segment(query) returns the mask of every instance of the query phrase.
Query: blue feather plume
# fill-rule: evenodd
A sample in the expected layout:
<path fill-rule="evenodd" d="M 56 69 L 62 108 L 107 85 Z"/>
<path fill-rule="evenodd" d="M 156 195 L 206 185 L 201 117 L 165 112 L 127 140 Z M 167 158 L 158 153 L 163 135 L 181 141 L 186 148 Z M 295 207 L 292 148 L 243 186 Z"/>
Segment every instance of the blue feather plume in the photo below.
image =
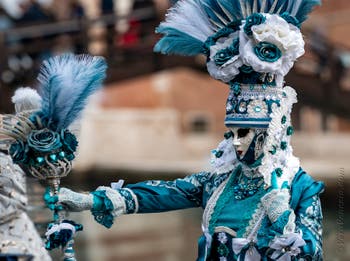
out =
<path fill-rule="evenodd" d="M 161 39 L 158 42 L 155 46 L 154 49 L 155 52 L 160 52 L 164 54 L 176 54 L 186 56 L 194 56 L 201 53 L 203 50 L 203 43 L 197 39 L 191 36 L 173 28 L 159 26 L 155 32 L 164 34 L 165 36 Z"/>
<path fill-rule="evenodd" d="M 42 108 L 39 115 L 44 119 L 44 125 L 52 130 L 59 131 L 68 127 L 73 121 L 77 119 L 84 108 L 89 96 L 102 87 L 102 83 L 105 78 L 107 66 L 105 60 L 101 57 L 95 57 L 87 55 L 80 55 L 67 54 L 51 58 L 44 62 L 41 68 L 38 78 L 40 85 L 39 92 L 42 97 Z"/>
<path fill-rule="evenodd" d="M 157 32 L 164 34 L 163 38 L 158 42 L 154 49 L 155 51 L 164 53 L 165 54 L 175 54 L 192 56 L 201 53 L 204 43 L 208 37 L 215 33 L 215 29 L 203 8 L 201 0 L 192 0 L 186 1 L 178 1 L 169 11 L 164 22 L 163 21 L 157 29 Z"/>

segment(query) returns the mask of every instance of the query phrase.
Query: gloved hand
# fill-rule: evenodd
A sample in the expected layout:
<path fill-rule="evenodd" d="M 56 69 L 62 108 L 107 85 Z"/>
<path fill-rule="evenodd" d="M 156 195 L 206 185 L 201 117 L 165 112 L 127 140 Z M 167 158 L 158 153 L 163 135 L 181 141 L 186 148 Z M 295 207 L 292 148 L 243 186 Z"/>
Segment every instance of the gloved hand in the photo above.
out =
<path fill-rule="evenodd" d="M 261 202 L 269 218 L 272 223 L 276 222 L 279 217 L 284 213 L 290 209 L 289 203 L 290 199 L 290 195 L 289 186 L 287 182 L 284 182 L 281 187 L 281 188 L 278 187 L 277 182 L 277 176 L 275 172 L 273 172 L 271 176 L 271 190 L 262 198 Z"/>
<path fill-rule="evenodd" d="M 58 195 L 51 195 L 49 190 L 47 190 L 44 196 L 44 200 L 46 204 L 50 209 L 54 209 L 58 205 L 62 205 L 64 209 L 74 212 L 78 212 L 86 210 L 91 210 L 93 206 L 93 195 L 91 194 L 82 193 L 78 193 L 66 188 L 60 188 L 59 193 Z"/>

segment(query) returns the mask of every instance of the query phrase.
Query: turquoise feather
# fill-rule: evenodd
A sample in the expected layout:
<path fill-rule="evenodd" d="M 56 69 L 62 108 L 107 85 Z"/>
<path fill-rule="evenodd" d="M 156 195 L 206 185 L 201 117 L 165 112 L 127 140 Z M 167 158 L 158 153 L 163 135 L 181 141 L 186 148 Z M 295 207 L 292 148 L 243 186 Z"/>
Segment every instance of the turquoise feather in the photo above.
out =
<path fill-rule="evenodd" d="M 156 32 L 165 34 L 165 36 L 155 45 L 154 50 L 156 52 L 160 52 L 164 54 L 176 54 L 186 56 L 193 56 L 202 53 L 203 49 L 203 42 L 202 42 L 195 38 L 178 30 L 171 28 L 158 27 Z"/>
<path fill-rule="evenodd" d="M 46 127 L 54 131 L 59 131 L 66 128 L 75 120 L 79 117 L 81 112 L 84 108 L 89 97 L 100 88 L 105 77 L 107 66 L 105 60 L 101 57 L 95 57 L 87 55 L 80 55 L 66 54 L 51 58 L 44 62 L 41 68 L 38 80 L 40 84 L 39 88 L 39 92 L 42 98 L 42 108 L 39 113 Z"/>

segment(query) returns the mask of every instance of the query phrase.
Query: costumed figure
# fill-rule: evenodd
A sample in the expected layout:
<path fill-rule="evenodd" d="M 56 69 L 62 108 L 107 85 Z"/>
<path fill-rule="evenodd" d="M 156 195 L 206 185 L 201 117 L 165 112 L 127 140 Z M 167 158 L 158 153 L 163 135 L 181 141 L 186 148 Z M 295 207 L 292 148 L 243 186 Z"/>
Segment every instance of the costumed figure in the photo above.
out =
<path fill-rule="evenodd" d="M 284 77 L 292 67 L 297 58 L 304 54 L 304 43 L 300 27 L 314 6 L 321 3 L 317 0 L 184 0 L 178 2 L 169 12 L 164 22 L 156 30 L 164 35 L 155 47 L 155 51 L 167 54 L 192 55 L 203 54 L 207 56 L 207 67 L 211 76 L 228 84 L 230 88 L 229 96 L 227 100 L 225 124 L 229 130 L 216 150 L 212 152 L 212 170 L 195 174 L 173 181 L 147 181 L 123 187 L 121 182 L 114 183 L 109 187 L 100 187 L 90 193 L 77 193 L 62 187 L 56 200 L 47 201 L 49 206 L 56 201 L 71 211 L 90 210 L 96 221 L 109 228 L 116 217 L 125 214 L 160 212 L 201 206 L 204 210 L 202 224 L 203 234 L 199 240 L 198 260 L 250 260 L 322 260 L 322 215 L 319 196 L 324 188 L 323 183 L 314 181 L 300 166 L 299 161 L 293 154 L 290 139 L 293 133 L 291 122 L 291 112 L 293 104 L 297 102 L 296 93 L 292 88 L 284 85 Z"/>
<path fill-rule="evenodd" d="M 0 151 L 0 254 L 1 260 L 15 260 L 19 259 L 24 260 L 47 261 L 52 259 L 45 249 L 44 245 L 33 223 L 28 216 L 26 212 L 27 204 L 26 179 L 25 174 L 19 166 L 13 163 L 11 157 Z M 19 88 L 12 98 L 17 114 L 32 112 L 37 110 L 40 106 L 41 99 L 37 92 L 29 88 Z M 1 149 L 5 151 L 8 149 L 8 144 L 4 138 L 1 142 Z"/>
<path fill-rule="evenodd" d="M 59 190 L 60 179 L 70 173 L 78 144 L 76 137 L 68 128 L 80 115 L 90 95 L 101 88 L 103 79 L 105 78 L 106 64 L 103 58 L 86 55 L 78 55 L 67 54 L 51 58 L 43 63 L 38 77 L 39 85 L 39 94 L 30 100 L 37 105 L 30 110 L 23 110 L 15 115 L 4 115 L 1 127 L 0 133 L 9 139 L 10 143 L 8 151 L 14 163 L 21 165 L 28 172 L 36 178 L 47 181 L 49 185 L 47 192 L 47 201 L 55 201 Z M 49 209 L 53 211 L 53 222 L 49 224 L 48 229 L 45 235 L 47 239 L 45 245 L 46 249 L 62 248 L 65 261 L 75 261 L 75 255 L 73 247 L 75 233 L 82 230 L 82 225 L 66 219 L 65 211 L 61 205 L 52 203 Z M 23 212 L 25 201 L 24 190 L 22 181 L 15 181 L 15 175 L 11 181 L 5 182 L 3 188 L 6 193 L 10 191 L 9 202 L 4 201 L 4 206 L 12 206 L 7 209 L 7 217 L 12 220 L 10 213 L 22 215 L 24 219 L 26 216 Z M 17 224 L 19 230 L 28 225 L 23 221 Z M 30 250 L 36 251 L 41 245 L 38 244 Z M 22 105 L 16 103 L 17 112 Z M 10 228 L 6 233 L 18 230 Z M 6 175 L 13 175 L 10 169 Z M 26 92 L 35 92 L 27 88 Z M 44 255 L 40 260 L 46 260 Z M 28 223 L 29 230 L 32 223 Z M 5 162 L 0 167 L 6 166 Z M 5 177 L 1 175 L 0 180 Z M 15 171 L 16 167 L 11 168 Z"/>

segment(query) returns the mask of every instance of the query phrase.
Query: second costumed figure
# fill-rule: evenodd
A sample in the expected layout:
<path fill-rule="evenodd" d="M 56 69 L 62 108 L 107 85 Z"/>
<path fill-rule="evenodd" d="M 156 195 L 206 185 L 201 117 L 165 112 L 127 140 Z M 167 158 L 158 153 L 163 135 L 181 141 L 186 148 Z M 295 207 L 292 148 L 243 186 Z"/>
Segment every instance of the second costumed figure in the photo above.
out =
<path fill-rule="evenodd" d="M 230 88 L 229 96 L 227 100 L 225 124 L 229 130 L 216 150 L 212 152 L 212 170 L 195 174 L 173 181 L 147 181 L 122 187 L 100 187 L 90 193 L 77 193 L 65 188 L 61 189 L 56 201 L 71 211 L 90 210 L 96 221 L 107 227 L 111 227 L 115 218 L 123 214 L 150 213 L 197 207 L 205 209 L 202 220 L 203 235 L 199 239 L 198 260 L 322 260 L 322 215 L 319 197 L 324 188 L 323 183 L 314 181 L 300 166 L 299 160 L 294 156 L 290 142 L 293 131 L 291 124 L 291 112 L 293 104 L 297 102 L 296 93 L 292 88 L 284 85 L 284 77 L 292 67 L 297 58 L 304 54 L 304 41 L 299 28 L 315 5 L 320 4 L 318 0 L 249 0 L 245 1 L 233 0 L 184 0 L 177 3 L 169 12 L 166 19 L 158 28 L 158 32 L 164 35 L 155 47 L 155 51 L 167 54 L 192 55 L 204 54 L 207 58 L 207 67 L 211 76 L 228 84 Z"/>

